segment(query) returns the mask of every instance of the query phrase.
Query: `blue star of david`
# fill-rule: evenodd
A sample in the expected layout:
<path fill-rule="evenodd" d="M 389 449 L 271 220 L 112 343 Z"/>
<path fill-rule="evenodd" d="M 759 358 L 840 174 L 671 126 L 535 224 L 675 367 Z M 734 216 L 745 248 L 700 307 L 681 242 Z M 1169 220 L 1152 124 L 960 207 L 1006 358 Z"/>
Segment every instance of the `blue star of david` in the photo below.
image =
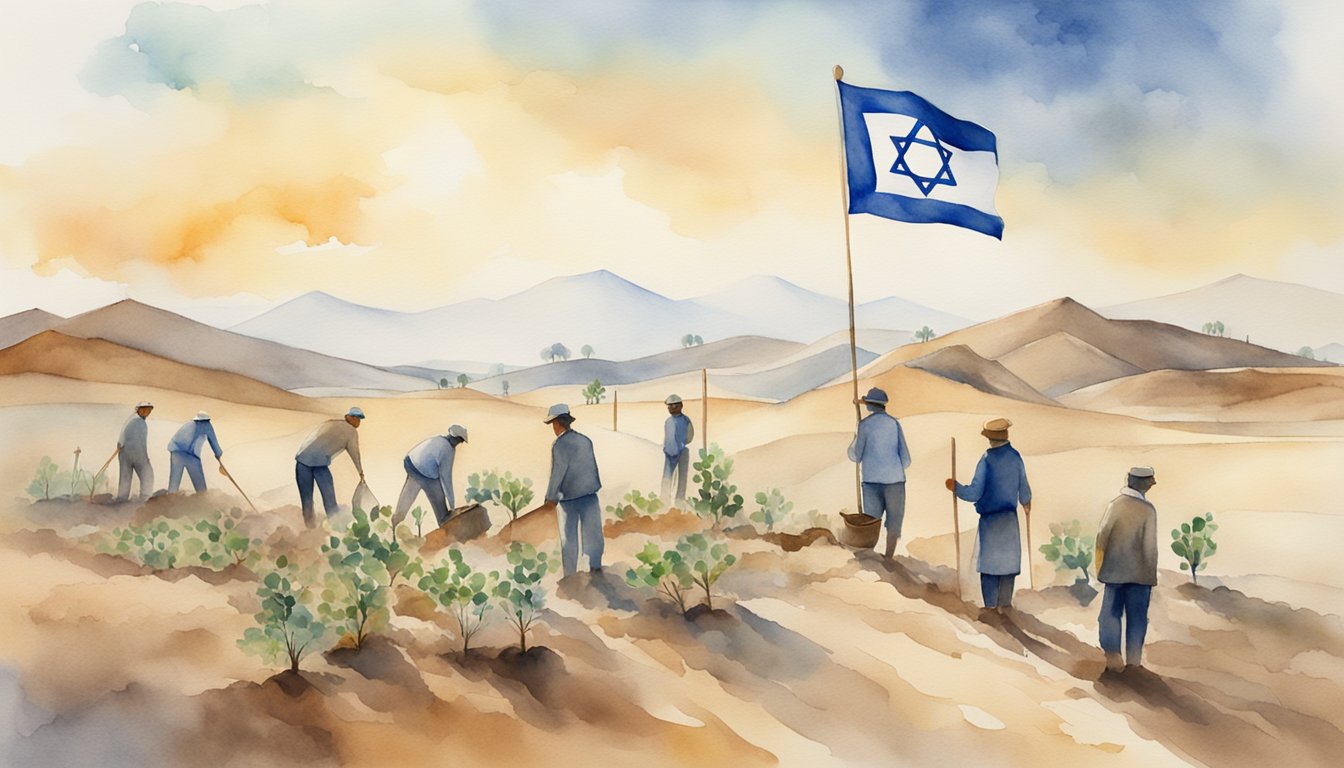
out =
<path fill-rule="evenodd" d="M 952 153 L 941 144 L 933 133 L 929 130 L 932 140 L 921 138 L 917 135 L 928 126 L 918 119 L 905 137 L 890 136 L 898 152 L 897 159 L 890 170 L 893 174 L 906 176 L 911 179 L 926 197 L 938 185 L 956 186 L 957 183 L 952 173 L 949 163 Z M 941 160 L 940 169 L 932 176 L 921 175 L 912 169 L 906 154 L 916 145 L 933 149 Z"/>

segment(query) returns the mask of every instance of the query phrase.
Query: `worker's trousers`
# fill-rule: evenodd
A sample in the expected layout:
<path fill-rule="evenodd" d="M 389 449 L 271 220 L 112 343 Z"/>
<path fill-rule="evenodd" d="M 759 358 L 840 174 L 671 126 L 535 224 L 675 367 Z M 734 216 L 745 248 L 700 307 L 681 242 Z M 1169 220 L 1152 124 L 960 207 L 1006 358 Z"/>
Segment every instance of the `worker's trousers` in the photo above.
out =
<path fill-rule="evenodd" d="M 576 572 L 580 545 L 580 535 L 582 538 L 582 552 L 588 556 L 590 571 L 601 570 L 604 545 L 600 504 L 596 493 L 559 502 L 559 522 L 561 542 L 561 555 L 563 575 L 567 576 Z"/>

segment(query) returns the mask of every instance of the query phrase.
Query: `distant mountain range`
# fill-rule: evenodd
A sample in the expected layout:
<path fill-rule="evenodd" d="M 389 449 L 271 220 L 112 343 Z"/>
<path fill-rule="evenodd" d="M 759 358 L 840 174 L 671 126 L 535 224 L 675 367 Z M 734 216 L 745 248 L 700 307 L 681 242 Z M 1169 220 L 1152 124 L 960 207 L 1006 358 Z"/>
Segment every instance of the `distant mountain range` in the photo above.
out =
<path fill-rule="evenodd" d="M 1238 274 L 1212 284 L 1188 291 L 1099 309 L 1101 314 L 1114 319 L 1149 319 L 1173 324 L 1200 332 L 1207 323 L 1222 322 L 1224 336 L 1243 340 L 1294 354 L 1304 347 L 1317 348 L 1344 341 L 1344 295 L 1304 285 L 1266 280 Z"/>
<path fill-rule="evenodd" d="M 596 358 L 627 361 L 677 348 L 686 334 L 708 342 L 740 336 L 758 336 L 809 343 L 849 325 L 845 301 L 816 293 L 777 277 L 750 277 L 723 291 L 692 299 L 676 300 L 648 290 L 604 269 L 574 276 L 555 278 L 500 300 L 476 299 L 412 314 L 354 304 L 320 292 L 306 294 L 232 328 L 236 332 L 297 347 L 380 365 L 401 365 L 428 359 L 478 360 L 486 363 L 531 364 L 541 359 L 541 350 L 557 342 L 565 345 L 576 359 L 584 345 L 592 346 Z M 859 305 L 855 312 L 860 328 L 911 331 L 927 325 L 940 334 L 967 325 L 971 321 L 894 297 Z"/>

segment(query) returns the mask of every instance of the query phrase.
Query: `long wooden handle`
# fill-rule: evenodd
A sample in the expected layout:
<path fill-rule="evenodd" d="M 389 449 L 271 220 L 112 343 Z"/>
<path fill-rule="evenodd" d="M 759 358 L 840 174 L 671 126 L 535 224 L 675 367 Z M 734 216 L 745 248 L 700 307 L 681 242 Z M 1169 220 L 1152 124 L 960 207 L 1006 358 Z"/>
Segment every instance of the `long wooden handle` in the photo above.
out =
<path fill-rule="evenodd" d="M 118 446 L 96 474 L 93 477 L 91 483 L 91 489 L 89 497 L 91 503 L 96 493 L 97 479 L 106 471 L 110 464 L 117 456 L 121 450 L 121 446 Z"/>
<path fill-rule="evenodd" d="M 958 498 L 955 491 L 956 475 L 956 444 L 955 437 L 951 437 L 951 477 L 954 483 L 954 488 L 952 492 L 952 505 L 954 524 L 954 535 L 956 559 L 957 593 L 960 598 L 961 592 L 961 574 L 960 569 L 961 557 L 959 515 Z"/>

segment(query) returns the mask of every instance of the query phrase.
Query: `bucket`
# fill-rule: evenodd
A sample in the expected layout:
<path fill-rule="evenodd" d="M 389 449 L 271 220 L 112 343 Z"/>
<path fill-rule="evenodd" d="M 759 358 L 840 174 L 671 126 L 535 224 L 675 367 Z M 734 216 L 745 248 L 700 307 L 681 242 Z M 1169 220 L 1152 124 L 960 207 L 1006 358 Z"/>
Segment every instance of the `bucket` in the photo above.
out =
<path fill-rule="evenodd" d="M 841 512 L 845 524 L 839 535 L 840 542 L 853 548 L 871 549 L 877 544 L 882 527 L 880 519 L 870 517 L 860 513 L 845 513 Z"/>

